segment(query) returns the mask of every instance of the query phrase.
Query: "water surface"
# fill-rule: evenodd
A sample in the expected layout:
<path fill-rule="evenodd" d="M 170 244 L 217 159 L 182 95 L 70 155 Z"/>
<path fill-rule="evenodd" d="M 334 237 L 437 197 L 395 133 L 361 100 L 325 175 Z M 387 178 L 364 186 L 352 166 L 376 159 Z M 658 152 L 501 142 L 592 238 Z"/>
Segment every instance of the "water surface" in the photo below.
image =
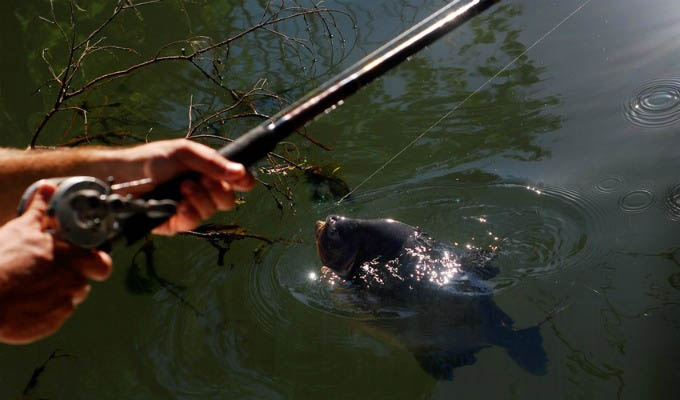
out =
<path fill-rule="evenodd" d="M 139 244 L 114 251 L 116 271 L 108 282 L 96 285 L 88 300 L 56 336 L 26 347 L 0 346 L 0 396 L 19 397 L 34 371 L 56 350 L 64 356 L 49 361 L 36 386 L 27 392 L 30 398 L 98 399 L 331 398 L 673 398 L 679 371 L 680 262 L 680 159 L 677 155 L 680 6 L 675 0 L 655 0 L 641 8 L 638 1 L 572 0 L 544 1 L 505 1 L 416 56 L 307 128 L 310 135 L 334 149 L 329 153 L 299 138 L 292 139 L 313 164 L 331 164 L 351 188 L 362 186 L 339 206 L 318 196 L 303 177 L 289 181 L 294 199 L 294 211 L 285 200 L 281 211 L 265 188 L 256 188 L 237 211 L 216 216 L 212 223 L 239 223 L 254 233 L 284 240 L 268 247 L 253 239 L 234 242 L 219 266 L 217 250 L 204 240 L 183 236 L 153 240 L 156 278 L 150 274 Z M 424 372 L 398 339 L 366 328 L 362 320 L 376 315 L 343 307 L 342 293 L 313 279 L 320 266 L 314 250 L 314 223 L 331 212 L 360 217 L 391 217 L 422 228 L 435 238 L 462 245 L 498 247 L 499 276 L 492 281 L 497 305 L 521 328 L 536 325 L 556 310 L 560 311 L 540 327 L 548 359 L 548 374 L 536 377 L 522 370 L 499 348 L 482 349 L 473 365 L 457 369 L 454 381 L 436 381 Z M 293 100 L 329 76 L 329 71 L 342 69 L 439 7 L 443 2 L 403 1 L 328 1 L 354 18 L 336 20 L 346 42 L 324 36 L 324 26 L 313 23 L 312 36 L 320 43 L 315 53 L 297 57 L 269 35 L 260 35 L 232 49 L 223 74 L 233 87 L 243 89 L 265 77 L 269 88 Z M 180 137 L 186 132 L 189 94 L 195 104 L 228 102 L 221 90 L 190 66 L 173 64 L 115 82 L 86 100 L 125 103 L 90 127 L 97 132 L 125 129 L 142 138 Z M 59 36 L 36 16 L 49 14 L 48 2 L 5 4 L 1 39 L 8 57 L 0 58 L 3 146 L 24 147 L 53 98 L 44 91 L 32 93 L 49 76 L 39 54 L 47 46 L 58 52 Z M 180 2 L 143 12 L 143 23 L 132 14 L 112 29 L 113 38 L 132 41 L 147 53 L 172 40 L 198 35 L 224 36 L 257 20 L 265 2 L 243 0 L 209 4 Z M 40 139 L 45 146 L 67 141 L 68 116 L 58 121 Z M 215 134 L 232 135 L 258 122 L 255 118 L 215 127 Z M 365 179 L 446 114 L 454 111 L 370 180 Z M 88 9 L 100 21 L 110 13 L 110 5 L 96 3 Z M 584 3 L 584 7 L 540 41 L 543 36 Z M 292 25 L 287 32 L 301 32 L 305 25 Z M 105 61 L 88 72 L 106 69 Z"/>

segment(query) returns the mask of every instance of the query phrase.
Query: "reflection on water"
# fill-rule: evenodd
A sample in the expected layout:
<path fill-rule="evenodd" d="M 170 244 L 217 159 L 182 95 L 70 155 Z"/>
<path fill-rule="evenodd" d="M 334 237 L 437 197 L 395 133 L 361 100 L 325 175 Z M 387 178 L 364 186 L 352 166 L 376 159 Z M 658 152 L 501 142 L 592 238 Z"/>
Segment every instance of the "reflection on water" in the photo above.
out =
<path fill-rule="evenodd" d="M 540 136 L 562 127 L 562 117 L 555 112 L 560 103 L 559 95 L 542 95 L 539 90 L 548 71 L 525 53 L 528 47 L 519 39 L 523 30 L 511 22 L 522 14 L 522 5 L 502 4 L 470 21 L 469 27 L 456 33 L 456 45 L 436 45 L 427 50 L 428 56 L 417 55 L 380 81 L 366 89 L 365 93 L 384 117 L 375 118 L 376 107 L 351 107 L 350 101 L 340 113 L 351 112 L 345 116 L 352 121 L 351 131 L 362 137 L 360 142 L 351 138 L 343 146 L 357 154 L 366 154 L 365 160 L 384 163 L 400 153 L 398 161 L 422 170 L 423 165 L 432 171 L 432 164 L 450 166 L 463 164 L 499 155 L 521 160 L 540 160 L 549 157 L 550 152 L 538 143 Z M 363 169 L 363 179 L 380 167 L 376 166 L 369 170 Z M 418 178 L 417 174 L 405 174 L 401 179 Z"/>
<path fill-rule="evenodd" d="M 98 286 L 58 335 L 37 344 L 19 348 L 0 346 L 0 398 L 20 395 L 34 370 L 57 348 L 74 356 L 50 362 L 30 394 L 37 398 L 194 398 L 535 398 L 675 398 L 680 332 L 680 270 L 677 246 L 680 235 L 680 186 L 677 175 L 677 82 L 675 78 L 644 83 L 640 77 L 678 75 L 666 44 L 678 33 L 677 0 L 659 0 L 640 15 L 638 1 L 622 0 L 616 5 L 594 1 L 472 97 L 473 92 L 583 1 L 539 2 L 505 2 L 417 56 L 308 128 L 308 133 L 333 146 L 334 152 L 310 152 L 310 164 L 333 165 L 323 176 L 333 178 L 339 165 L 343 182 L 300 178 L 291 187 L 297 214 L 279 213 L 263 187 L 249 194 L 240 210 L 216 217 L 216 224 L 236 223 L 271 238 L 291 238 L 254 257 L 255 241 L 236 241 L 225 255 L 225 266 L 219 266 L 214 247 L 189 236 L 156 240 L 153 268 L 135 248 L 115 252 L 117 268 L 109 282 Z M 549 360 L 546 376 L 533 376 L 517 365 L 499 345 L 472 352 L 477 363 L 456 369 L 454 382 L 434 381 L 413 357 L 428 325 L 444 328 L 451 308 L 385 304 L 370 298 L 358 298 L 351 287 L 320 285 L 312 222 L 332 213 L 371 218 L 392 217 L 418 226 L 442 242 L 474 247 L 498 246 L 498 276 L 491 280 L 496 305 L 521 328 L 534 327 L 558 304 L 561 311 L 541 325 L 542 345 Z M 130 106 L 112 108 L 103 132 L 122 126 L 145 134 L 152 125 L 173 134 L 186 129 L 188 93 L 194 92 L 194 102 L 220 108 L 233 100 L 202 85 L 195 71 L 158 69 L 159 79 L 122 79 L 114 85 Z M 32 88 L 43 81 L 40 51 L 59 35 L 47 35 L 29 18 L 49 3 L 17 3 L 12 13 L 3 13 L 5 38 L 17 38 L 10 53 L 25 51 L 0 62 L 12 82 L 3 81 L 1 118 L 9 127 L 34 125 L 28 100 L 7 95 L 12 85 Z M 303 90 L 297 85 L 326 70 L 325 28 L 320 20 L 310 29 L 321 36 L 316 72 L 301 73 L 295 52 L 264 36 L 231 50 L 236 64 L 219 72 L 236 87 L 246 87 L 270 71 L 274 88 L 293 88 L 285 94 L 293 99 Z M 361 37 L 354 52 L 374 49 L 388 32 L 396 33 L 437 5 L 418 0 L 392 2 L 337 2 L 354 14 Z M 218 36 L 260 16 L 265 3 L 246 0 L 185 3 L 192 30 Z M 189 24 L 169 11 L 157 18 L 129 19 L 118 31 L 121 37 L 144 36 L 151 51 L 169 39 L 167 26 Z M 357 184 L 455 106 L 456 110 L 371 182 L 338 207 L 325 202 Z M 136 262 L 133 276 L 138 294 L 126 291 L 126 267 Z M 6 62 L 27 59 L 30 66 L 20 71 Z M 436 338 L 449 347 L 451 337 L 438 328 Z M 214 126 L 215 130 L 241 132 L 243 126 Z M 10 133 L 2 144 L 26 145 Z M 659 56 L 637 57 L 641 45 Z M 337 21 L 343 32 L 353 32 L 353 25 Z M 109 6 L 88 11 L 103 17 Z M 306 25 L 290 25 L 291 33 Z"/>

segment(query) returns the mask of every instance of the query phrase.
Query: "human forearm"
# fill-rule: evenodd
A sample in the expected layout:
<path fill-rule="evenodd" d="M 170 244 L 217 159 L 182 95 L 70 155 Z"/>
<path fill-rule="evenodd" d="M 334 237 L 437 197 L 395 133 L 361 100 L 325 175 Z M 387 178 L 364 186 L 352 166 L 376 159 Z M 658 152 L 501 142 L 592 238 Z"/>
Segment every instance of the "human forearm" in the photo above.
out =
<path fill-rule="evenodd" d="M 0 225 L 16 216 L 15 211 L 20 198 L 25 189 L 34 182 L 41 179 L 53 177 L 84 175 L 93 176 L 103 179 L 112 176 L 117 180 L 141 177 L 144 172 L 140 162 L 133 162 L 127 149 L 95 148 L 83 148 L 79 149 L 68 149 L 27 151 L 10 149 L 0 149 Z"/>
<path fill-rule="evenodd" d="M 161 141 L 138 146 L 125 148 L 91 147 L 86 148 L 31 151 L 0 149 L 0 225 L 15 217 L 14 211 L 22 193 L 31 183 L 44 178 L 81 175 L 92 176 L 102 179 L 112 177 L 119 183 L 145 178 L 151 178 L 151 183 L 134 188 L 131 194 L 138 195 L 150 190 L 157 185 L 188 171 L 194 171 L 202 175 L 198 182 L 184 182 L 181 188 L 184 199 L 178 207 L 180 213 L 169 220 L 167 224 L 157 229 L 157 233 L 169 233 L 190 229 L 217 210 L 230 210 L 234 204 L 234 190 L 247 191 L 253 186 L 253 179 L 240 164 L 232 163 L 220 156 L 218 152 L 197 143 L 182 139 Z"/>

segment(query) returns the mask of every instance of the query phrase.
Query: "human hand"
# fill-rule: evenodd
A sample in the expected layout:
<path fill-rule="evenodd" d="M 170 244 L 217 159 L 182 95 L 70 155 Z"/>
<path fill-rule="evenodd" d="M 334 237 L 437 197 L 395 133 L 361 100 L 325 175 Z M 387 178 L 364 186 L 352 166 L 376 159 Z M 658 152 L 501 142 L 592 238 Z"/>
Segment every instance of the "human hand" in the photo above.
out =
<path fill-rule="evenodd" d="M 120 151 L 125 152 L 124 162 L 119 164 L 124 168 L 137 168 L 138 171 L 128 173 L 127 179 L 138 179 L 141 174 L 152 179 L 154 186 L 165 182 L 185 172 L 194 171 L 203 175 L 198 182 L 188 180 L 181 184 L 180 189 L 184 197 L 178 206 L 177 214 L 155 229 L 154 233 L 168 235 L 192 229 L 199 225 L 201 221 L 208 218 L 217 210 L 231 210 L 235 204 L 234 191 L 249 191 L 254 183 L 254 179 L 241 164 L 228 161 L 216 151 L 206 146 L 187 140 L 181 139 L 154 142 Z"/>
<path fill-rule="evenodd" d="M 90 290 L 89 280 L 102 281 L 108 277 L 112 268 L 112 261 L 108 254 L 100 251 L 82 249 L 57 239 L 45 230 L 49 227 L 46 211 L 49 200 L 56 189 L 48 183 L 38 189 L 23 214 L 0 227 L 0 317 L 0 342 L 15 344 L 30 343 L 54 333 L 73 312 L 76 306 L 85 300 Z"/>

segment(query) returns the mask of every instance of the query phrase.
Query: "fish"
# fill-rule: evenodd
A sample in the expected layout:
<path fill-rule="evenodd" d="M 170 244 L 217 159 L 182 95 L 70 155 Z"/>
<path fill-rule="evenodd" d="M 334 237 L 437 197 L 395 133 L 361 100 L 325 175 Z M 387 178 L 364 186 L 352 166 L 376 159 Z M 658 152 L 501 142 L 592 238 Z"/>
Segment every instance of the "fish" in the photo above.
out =
<path fill-rule="evenodd" d="M 411 352 L 424 371 L 437 380 L 453 380 L 455 369 L 474 364 L 479 350 L 499 345 L 524 370 L 536 375 L 547 374 L 548 357 L 543 347 L 539 324 L 523 329 L 515 329 L 512 318 L 499 308 L 493 300 L 493 287 L 490 281 L 500 272 L 492 263 L 494 256 L 493 251 L 479 250 L 462 251 L 454 246 L 434 239 L 420 229 L 392 219 L 358 219 L 330 214 L 325 221 L 318 221 L 316 227 L 316 242 L 317 252 L 323 264 L 322 270 L 330 279 L 342 282 L 353 294 L 353 302 L 366 302 L 357 306 L 383 310 L 375 318 L 363 320 L 370 328 L 395 337 L 407 349 Z M 399 310 L 393 314 L 385 310 Z"/>

